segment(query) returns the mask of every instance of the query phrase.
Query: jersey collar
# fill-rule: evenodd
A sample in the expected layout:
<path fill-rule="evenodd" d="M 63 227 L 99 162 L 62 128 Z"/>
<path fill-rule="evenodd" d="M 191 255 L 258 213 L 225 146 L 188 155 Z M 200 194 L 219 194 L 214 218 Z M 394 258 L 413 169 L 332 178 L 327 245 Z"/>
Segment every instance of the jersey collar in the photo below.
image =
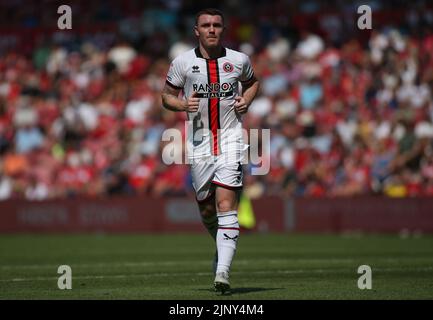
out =
<path fill-rule="evenodd" d="M 196 47 L 195 50 L 194 50 L 197 57 L 200 58 L 208 60 L 212 60 L 220 58 L 226 56 L 226 48 L 224 47 L 223 46 L 220 54 L 220 55 L 212 59 L 208 59 L 203 57 L 199 49 L 199 47 Z"/>

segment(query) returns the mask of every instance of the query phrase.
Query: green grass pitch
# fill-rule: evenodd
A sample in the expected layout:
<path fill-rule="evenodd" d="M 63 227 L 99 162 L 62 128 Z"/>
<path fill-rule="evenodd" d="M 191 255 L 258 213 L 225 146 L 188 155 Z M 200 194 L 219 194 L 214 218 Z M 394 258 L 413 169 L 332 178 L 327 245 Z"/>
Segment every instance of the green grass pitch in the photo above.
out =
<path fill-rule="evenodd" d="M 335 235 L 249 234 L 244 232 L 241 236 L 231 273 L 232 296 L 218 296 L 212 289 L 213 276 L 211 266 L 214 250 L 210 237 L 206 234 L 136 235 L 0 235 L 0 299 L 210 299 L 214 300 L 243 299 L 433 299 L 433 236 L 429 235 L 402 238 L 397 235 Z M 57 286 L 57 268 L 61 265 L 69 265 L 72 269 L 72 290 L 59 290 Z M 358 266 L 366 264 L 372 268 L 372 290 L 358 290 Z"/>

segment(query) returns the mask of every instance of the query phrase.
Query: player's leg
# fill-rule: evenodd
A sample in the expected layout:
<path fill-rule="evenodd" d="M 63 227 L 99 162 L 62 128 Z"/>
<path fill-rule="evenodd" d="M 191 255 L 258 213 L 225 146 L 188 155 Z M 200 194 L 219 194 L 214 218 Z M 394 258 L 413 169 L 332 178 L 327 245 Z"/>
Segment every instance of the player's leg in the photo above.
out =
<path fill-rule="evenodd" d="M 198 205 L 202 222 L 204 226 L 216 243 L 216 237 L 218 229 L 218 221 L 216 213 L 215 194 L 215 187 L 211 182 L 214 176 L 215 167 L 213 162 L 203 160 L 201 161 L 193 162 L 191 169 L 192 181 L 196 194 L 196 198 Z M 216 272 L 217 261 L 218 257 L 216 251 L 215 254 L 212 265 L 213 272 Z"/>
<path fill-rule="evenodd" d="M 217 273 L 224 272 L 229 273 L 231 264 L 237 247 L 237 243 L 239 236 L 239 232 L 238 215 L 237 211 L 241 188 L 236 188 L 217 186 L 216 191 L 216 200 L 218 223 L 217 241 L 218 257 Z"/>
<path fill-rule="evenodd" d="M 230 292 L 229 273 L 233 258 L 237 248 L 237 244 L 239 236 L 239 228 L 237 211 L 242 187 L 242 166 L 240 162 L 227 161 L 223 158 L 217 167 L 214 180 L 211 182 L 216 185 L 216 204 L 218 220 L 217 244 L 218 256 L 218 261 L 214 285 L 216 290 L 223 293 Z"/>
<path fill-rule="evenodd" d="M 213 189 L 212 192 L 206 199 L 199 201 L 197 200 L 198 205 L 202 222 L 205 227 L 215 242 L 218 229 L 218 221 L 216 211 L 215 196 L 215 192 Z"/>
<path fill-rule="evenodd" d="M 230 292 L 229 274 L 232 261 L 237 248 L 237 243 L 239 236 L 239 227 L 237 214 L 237 210 L 240 193 L 240 188 L 229 188 L 221 186 L 217 186 L 216 191 L 216 198 L 218 222 L 217 245 L 218 261 L 215 276 L 214 285 L 216 290 L 223 293 Z"/>
<path fill-rule="evenodd" d="M 192 182 L 196 195 L 196 200 L 198 204 L 202 222 L 214 240 L 216 239 L 216 235 L 218 224 L 216 215 L 215 198 L 215 188 L 211 182 L 214 175 L 214 164 L 204 159 L 194 161 L 191 165 L 191 172 Z"/>
<path fill-rule="evenodd" d="M 216 212 L 217 212 L 216 208 L 215 197 L 215 190 L 212 190 L 212 195 L 202 201 L 197 201 L 201 217 L 202 222 L 205 227 L 215 242 L 216 244 L 216 239 L 218 228 L 218 220 Z M 216 273 L 218 258 L 218 254 L 216 250 L 212 264 L 212 269 L 214 274 Z"/>

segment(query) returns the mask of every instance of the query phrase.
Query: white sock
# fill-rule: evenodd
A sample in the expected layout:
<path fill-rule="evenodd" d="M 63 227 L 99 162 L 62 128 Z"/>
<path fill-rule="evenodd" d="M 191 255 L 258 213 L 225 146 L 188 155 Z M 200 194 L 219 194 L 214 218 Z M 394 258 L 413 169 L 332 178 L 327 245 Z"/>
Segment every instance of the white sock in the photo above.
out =
<path fill-rule="evenodd" d="M 239 226 L 238 222 L 237 211 L 230 211 L 228 212 L 218 213 L 218 224 L 217 241 L 218 259 L 217 272 L 229 272 L 233 257 L 236 251 L 237 241 L 239 237 Z"/>

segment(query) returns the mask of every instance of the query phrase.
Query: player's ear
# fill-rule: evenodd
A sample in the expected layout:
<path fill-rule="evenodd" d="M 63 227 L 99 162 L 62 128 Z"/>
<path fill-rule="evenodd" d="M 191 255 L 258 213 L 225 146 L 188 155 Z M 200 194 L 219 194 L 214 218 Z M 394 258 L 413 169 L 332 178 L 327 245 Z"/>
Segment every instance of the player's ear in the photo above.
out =
<path fill-rule="evenodd" d="M 195 32 L 196 37 L 199 37 L 199 34 L 197 25 L 195 25 L 193 29 L 194 29 L 194 34 Z"/>

